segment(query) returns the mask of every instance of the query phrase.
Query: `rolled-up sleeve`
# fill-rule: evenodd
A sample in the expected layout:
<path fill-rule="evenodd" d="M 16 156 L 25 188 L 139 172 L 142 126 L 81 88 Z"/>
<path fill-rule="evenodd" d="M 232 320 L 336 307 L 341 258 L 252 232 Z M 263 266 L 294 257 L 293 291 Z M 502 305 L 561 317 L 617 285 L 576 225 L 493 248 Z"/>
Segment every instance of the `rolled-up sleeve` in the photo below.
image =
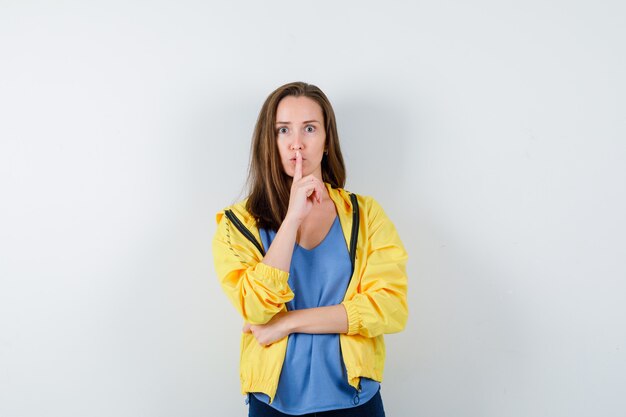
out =
<path fill-rule="evenodd" d="M 360 272 L 360 280 L 357 291 L 352 297 L 343 301 L 348 317 L 348 335 L 354 335 L 358 334 L 367 337 L 375 337 L 382 334 L 395 333 L 404 329 L 408 317 L 406 264 L 408 255 L 393 224 L 376 201 L 372 199 L 369 207 L 367 232 L 367 251 L 365 263 Z"/>
<path fill-rule="evenodd" d="M 217 229 L 212 244 L 212 249 L 216 273 L 221 286 L 227 296 L 244 320 L 252 324 L 265 324 L 276 314 L 285 309 L 285 304 L 295 296 L 288 284 L 289 273 L 262 263 L 261 253 L 233 226 L 228 218 L 221 211 L 217 216 Z"/>

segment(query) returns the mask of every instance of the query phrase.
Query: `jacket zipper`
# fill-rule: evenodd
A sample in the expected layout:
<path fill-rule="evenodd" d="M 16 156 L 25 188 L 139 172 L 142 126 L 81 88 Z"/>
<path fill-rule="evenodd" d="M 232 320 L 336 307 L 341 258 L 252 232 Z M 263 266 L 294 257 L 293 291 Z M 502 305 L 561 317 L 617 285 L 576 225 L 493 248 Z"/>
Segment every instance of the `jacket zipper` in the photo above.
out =
<path fill-rule="evenodd" d="M 225 215 L 230 219 L 237 228 L 249 241 L 253 243 L 263 256 L 265 256 L 265 252 L 262 246 L 256 239 L 250 231 L 246 228 L 232 211 L 229 209 L 225 211 Z"/>
<path fill-rule="evenodd" d="M 359 211 L 357 198 L 355 194 L 351 193 L 350 196 L 352 202 L 353 214 L 353 218 L 351 234 L 350 251 L 350 255 L 352 270 L 351 277 L 354 273 L 356 253 L 357 240 L 359 228 Z"/>

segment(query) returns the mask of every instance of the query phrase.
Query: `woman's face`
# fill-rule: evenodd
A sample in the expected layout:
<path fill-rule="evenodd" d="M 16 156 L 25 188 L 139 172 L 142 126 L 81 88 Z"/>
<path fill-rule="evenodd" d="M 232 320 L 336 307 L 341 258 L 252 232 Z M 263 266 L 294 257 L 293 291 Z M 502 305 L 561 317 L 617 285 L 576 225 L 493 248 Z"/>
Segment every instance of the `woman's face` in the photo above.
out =
<path fill-rule="evenodd" d="M 294 175 L 296 159 L 296 150 L 299 150 L 302 156 L 302 176 L 312 174 L 321 180 L 322 176 L 321 163 L 324 153 L 326 138 L 322 109 L 318 103 L 312 99 L 304 96 L 297 97 L 293 96 L 287 96 L 280 101 L 277 108 L 275 125 L 278 149 L 285 172 L 290 176 Z"/>

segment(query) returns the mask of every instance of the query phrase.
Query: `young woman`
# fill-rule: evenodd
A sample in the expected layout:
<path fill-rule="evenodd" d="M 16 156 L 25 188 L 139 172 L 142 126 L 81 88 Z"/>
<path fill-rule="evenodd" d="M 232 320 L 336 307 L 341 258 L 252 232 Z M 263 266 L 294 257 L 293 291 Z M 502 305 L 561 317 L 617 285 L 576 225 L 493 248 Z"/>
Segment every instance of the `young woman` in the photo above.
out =
<path fill-rule="evenodd" d="M 343 189 L 346 175 L 338 138 L 334 112 L 325 94 L 314 85 L 297 82 L 281 86 L 269 95 L 262 107 L 254 130 L 247 198 L 217 214 L 217 230 L 213 243 L 215 267 L 223 289 L 244 320 L 241 348 L 240 373 L 242 392 L 248 395 L 249 416 L 315 415 L 320 416 L 385 416 L 380 391 L 385 358 L 383 334 L 398 332 L 404 328 L 408 316 L 407 301 L 406 252 L 393 224 L 374 198 L 353 194 Z"/>

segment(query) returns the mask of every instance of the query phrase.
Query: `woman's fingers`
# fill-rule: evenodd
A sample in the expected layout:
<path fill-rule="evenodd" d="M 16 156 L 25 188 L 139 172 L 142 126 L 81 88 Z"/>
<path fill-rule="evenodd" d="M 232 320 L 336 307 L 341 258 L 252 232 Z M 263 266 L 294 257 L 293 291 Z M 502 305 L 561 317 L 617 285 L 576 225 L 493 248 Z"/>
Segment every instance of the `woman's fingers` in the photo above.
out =
<path fill-rule="evenodd" d="M 320 181 L 318 179 L 318 183 L 316 188 L 317 194 L 317 200 L 318 204 L 321 204 L 322 202 L 323 190 L 324 184 Z"/>
<path fill-rule="evenodd" d="M 324 185 L 320 180 L 313 176 L 311 176 L 311 182 L 312 190 L 310 194 L 309 195 L 313 194 L 314 202 L 317 202 L 319 205 L 322 202 L 323 190 Z"/>
<path fill-rule="evenodd" d="M 295 169 L 293 178 L 293 182 L 299 181 L 302 177 L 302 157 L 300 151 L 296 151 L 296 158 Z"/>
<path fill-rule="evenodd" d="M 243 327 L 243 333 L 248 333 L 252 334 L 259 344 L 266 346 L 272 341 L 267 339 L 265 327 L 267 326 L 261 325 L 256 325 L 254 326 L 249 323 L 245 323 Z"/>
<path fill-rule="evenodd" d="M 268 346 L 277 341 L 280 340 L 289 335 L 289 330 L 284 324 L 283 318 L 287 316 L 287 312 L 276 314 L 267 324 L 257 325 L 252 325 L 246 324 L 249 328 L 248 332 L 252 333 L 252 334 L 259 344 L 263 346 Z"/>
<path fill-rule="evenodd" d="M 298 184 L 296 184 L 296 188 L 301 188 L 305 190 L 305 194 L 307 198 L 313 198 L 313 202 L 322 203 L 323 190 L 325 186 L 321 181 L 312 175 L 309 176 L 302 178 Z"/>
<path fill-rule="evenodd" d="M 311 174 L 303 178 L 298 178 L 302 173 L 302 158 L 299 151 L 296 158 L 296 166 L 290 193 L 290 199 L 288 213 L 301 221 L 309 214 L 313 203 L 321 204 L 325 186 L 321 180 Z"/>

